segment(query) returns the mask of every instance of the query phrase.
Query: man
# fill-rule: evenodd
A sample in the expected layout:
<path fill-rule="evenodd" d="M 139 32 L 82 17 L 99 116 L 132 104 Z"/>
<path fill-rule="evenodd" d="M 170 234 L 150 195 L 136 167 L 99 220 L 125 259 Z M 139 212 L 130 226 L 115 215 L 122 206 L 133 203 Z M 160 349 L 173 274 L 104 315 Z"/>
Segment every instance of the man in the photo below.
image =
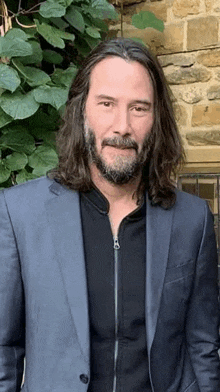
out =
<path fill-rule="evenodd" d="M 218 324 L 219 320 L 216 248 L 212 217 L 206 203 L 198 198 L 176 190 L 170 177 L 184 157 L 163 74 L 160 66 L 145 47 L 128 39 L 116 39 L 102 43 L 89 55 L 72 86 L 63 125 L 58 136 L 59 166 L 46 178 L 38 179 L 2 192 L 0 196 L 0 326 L 0 391 L 5 392 L 19 391 L 22 379 L 24 354 L 26 359 L 25 379 L 22 392 L 216 392 L 220 390 L 220 364 L 218 355 L 219 341 Z"/>

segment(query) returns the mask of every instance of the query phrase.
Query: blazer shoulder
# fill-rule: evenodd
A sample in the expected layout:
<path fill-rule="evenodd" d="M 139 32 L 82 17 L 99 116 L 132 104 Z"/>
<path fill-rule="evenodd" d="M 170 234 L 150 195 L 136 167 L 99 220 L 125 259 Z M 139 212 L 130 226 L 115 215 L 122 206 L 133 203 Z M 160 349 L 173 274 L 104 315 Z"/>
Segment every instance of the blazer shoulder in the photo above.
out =
<path fill-rule="evenodd" d="M 7 188 L 1 191 L 1 198 L 4 195 L 7 201 L 11 199 L 15 200 L 21 197 L 20 201 L 26 197 L 31 196 L 35 194 L 38 196 L 41 194 L 44 194 L 48 192 L 49 187 L 53 181 L 46 177 L 39 177 L 41 178 L 34 179 L 18 185 L 12 186 L 11 188 Z"/>
<path fill-rule="evenodd" d="M 22 184 L 16 185 L 10 188 L 5 189 L 0 192 L 0 198 L 5 198 L 6 204 L 14 208 L 19 208 L 23 206 L 27 210 L 29 206 L 31 208 L 38 208 L 44 203 L 54 197 L 62 193 L 67 192 L 73 192 L 54 180 L 47 177 L 41 177 L 36 179 L 28 181 Z"/>
<path fill-rule="evenodd" d="M 184 205 L 195 207 L 196 205 L 199 209 L 200 208 L 204 209 L 204 206 L 208 203 L 203 199 L 202 199 L 198 196 L 182 191 L 181 191 L 177 189 L 176 192 L 176 197 L 177 195 L 176 202 L 177 206 L 180 204 L 186 204 Z"/>
<path fill-rule="evenodd" d="M 201 220 L 203 223 L 207 216 L 211 216 L 213 214 L 212 213 L 206 200 L 200 198 L 200 197 L 178 190 L 176 192 L 177 199 L 176 197 L 176 202 L 174 206 L 176 216 L 183 216 L 186 221 L 190 222 L 194 221 L 195 223 Z"/>

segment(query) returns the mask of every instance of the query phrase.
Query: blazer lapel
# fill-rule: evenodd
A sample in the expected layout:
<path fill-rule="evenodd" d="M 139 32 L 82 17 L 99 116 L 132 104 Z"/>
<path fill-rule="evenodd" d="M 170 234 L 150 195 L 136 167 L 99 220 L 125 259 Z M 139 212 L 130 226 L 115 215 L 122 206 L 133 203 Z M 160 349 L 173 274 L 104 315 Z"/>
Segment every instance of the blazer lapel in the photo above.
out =
<path fill-rule="evenodd" d="M 79 196 L 77 192 L 71 191 L 54 181 L 50 188 L 54 195 L 49 201 L 46 206 L 48 218 L 52 233 L 53 239 L 58 261 L 60 265 L 60 269 L 67 295 L 68 301 L 82 351 L 88 361 L 89 355 L 89 332 L 88 309 L 87 291 L 85 266 L 80 211 Z"/>
<path fill-rule="evenodd" d="M 155 333 L 159 309 L 163 286 L 164 279 L 167 265 L 169 248 L 173 215 L 174 207 L 169 210 L 165 210 L 158 206 L 152 206 L 150 201 L 147 198 L 146 242 L 147 249 L 146 250 L 147 267 L 146 268 L 147 272 L 146 283 L 146 318 L 147 334 L 148 350 L 150 351 L 153 341 Z"/>

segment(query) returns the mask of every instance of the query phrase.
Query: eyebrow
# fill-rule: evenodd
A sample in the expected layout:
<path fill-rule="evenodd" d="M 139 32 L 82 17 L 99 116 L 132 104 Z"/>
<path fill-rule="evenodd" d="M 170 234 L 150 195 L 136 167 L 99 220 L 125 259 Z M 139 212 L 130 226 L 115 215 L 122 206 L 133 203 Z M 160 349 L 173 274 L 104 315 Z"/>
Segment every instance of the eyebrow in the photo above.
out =
<path fill-rule="evenodd" d="M 114 101 L 116 102 L 118 100 L 113 97 L 107 95 L 101 94 L 100 95 L 96 95 L 95 97 L 97 100 L 100 99 L 104 99 Z M 148 106 L 150 106 L 153 104 L 149 101 L 147 100 L 137 99 L 139 100 L 135 100 L 131 102 L 134 103 L 144 104 Z"/>

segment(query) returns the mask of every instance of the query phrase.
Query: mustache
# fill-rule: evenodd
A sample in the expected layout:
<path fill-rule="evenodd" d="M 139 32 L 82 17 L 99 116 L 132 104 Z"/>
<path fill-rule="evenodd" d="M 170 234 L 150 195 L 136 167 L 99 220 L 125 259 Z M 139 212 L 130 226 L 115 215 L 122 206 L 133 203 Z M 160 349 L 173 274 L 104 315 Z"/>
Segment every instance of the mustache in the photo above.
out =
<path fill-rule="evenodd" d="M 138 151 L 138 147 L 137 143 L 133 140 L 129 138 L 123 138 L 115 137 L 113 138 L 105 138 L 102 142 L 102 147 L 106 146 L 110 146 L 121 149 L 135 149 L 135 151 Z"/>

